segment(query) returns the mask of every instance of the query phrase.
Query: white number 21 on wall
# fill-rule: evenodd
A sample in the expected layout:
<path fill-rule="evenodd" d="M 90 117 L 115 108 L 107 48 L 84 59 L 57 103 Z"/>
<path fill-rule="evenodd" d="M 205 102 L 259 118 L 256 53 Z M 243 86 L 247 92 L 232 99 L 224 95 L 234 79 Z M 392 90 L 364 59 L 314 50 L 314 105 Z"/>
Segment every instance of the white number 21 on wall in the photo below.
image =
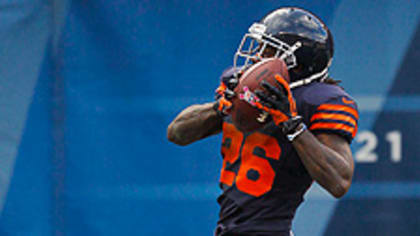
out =
<path fill-rule="evenodd" d="M 365 143 L 355 154 L 355 158 L 357 162 L 364 163 L 372 163 L 377 162 L 378 158 L 377 154 L 374 151 L 378 143 L 377 137 L 374 132 L 368 131 L 361 131 L 357 136 L 355 141 L 358 143 Z M 400 162 L 402 158 L 402 136 L 400 131 L 394 130 L 386 133 L 385 138 L 389 142 L 390 146 L 390 160 L 393 162 Z"/>

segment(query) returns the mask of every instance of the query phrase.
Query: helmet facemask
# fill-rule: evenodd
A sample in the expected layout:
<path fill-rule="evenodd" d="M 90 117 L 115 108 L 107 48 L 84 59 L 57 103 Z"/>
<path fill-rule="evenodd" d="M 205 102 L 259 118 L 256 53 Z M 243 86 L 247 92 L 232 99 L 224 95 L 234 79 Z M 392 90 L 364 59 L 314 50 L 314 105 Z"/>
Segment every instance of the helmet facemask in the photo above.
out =
<path fill-rule="evenodd" d="M 254 23 L 249 29 L 249 31 L 243 38 L 234 57 L 234 67 L 244 70 L 253 64 L 265 58 L 272 57 L 276 57 L 282 59 L 285 63 L 288 69 L 291 80 L 290 87 L 293 88 L 308 84 L 314 81 L 323 81 L 329 76 L 328 71 L 332 60 L 332 56 L 328 61 L 325 67 L 312 73 L 308 73 L 307 68 L 313 65 L 304 65 L 305 70 L 299 71 L 298 67 L 298 63 L 302 64 L 302 61 L 298 62 L 298 57 L 295 52 L 300 48 L 302 48 L 299 52 L 308 48 L 308 42 L 313 43 L 313 41 L 305 41 L 306 39 L 298 39 L 297 36 L 292 45 L 278 38 L 270 34 L 266 33 L 266 25 L 261 23 Z M 275 52 L 270 52 L 270 55 L 267 55 L 266 50 L 268 49 Z M 298 70 L 294 72 L 293 68 L 297 68 Z M 302 73 L 306 73 L 306 75 L 302 75 Z M 293 79 L 294 76 L 297 79 Z"/>
<path fill-rule="evenodd" d="M 297 63 L 296 57 L 293 52 L 298 49 L 302 44 L 298 41 L 292 46 L 270 35 L 265 33 L 266 25 L 259 23 L 254 23 L 249 29 L 249 33 L 245 34 L 239 46 L 234 58 L 234 67 L 239 67 L 246 68 L 251 65 L 263 59 L 267 49 L 272 49 L 275 51 L 268 57 L 276 57 L 282 59 L 286 64 L 288 69 L 296 67 Z"/>

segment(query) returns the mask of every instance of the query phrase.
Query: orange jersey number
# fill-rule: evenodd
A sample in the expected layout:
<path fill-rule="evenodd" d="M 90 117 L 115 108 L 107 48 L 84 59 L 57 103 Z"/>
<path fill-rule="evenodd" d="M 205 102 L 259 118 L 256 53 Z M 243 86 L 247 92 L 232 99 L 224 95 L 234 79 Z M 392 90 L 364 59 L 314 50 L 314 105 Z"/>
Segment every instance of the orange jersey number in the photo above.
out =
<path fill-rule="evenodd" d="M 227 163 L 232 164 L 239 158 L 240 147 L 243 140 L 243 134 L 236 129 L 233 124 L 223 123 L 223 134 L 222 147 L 221 151 L 223 156 L 223 165 L 220 180 L 220 182 L 230 186 L 233 184 L 236 174 L 234 171 L 225 170 Z"/>
<path fill-rule="evenodd" d="M 236 187 L 243 192 L 258 197 L 270 191 L 275 177 L 275 173 L 267 158 L 278 160 L 282 151 L 275 138 L 261 133 L 254 133 L 247 137 L 243 145 L 242 152 L 240 148 L 244 138 L 242 133 L 235 128 L 232 124 L 224 123 L 223 128 L 223 136 L 222 153 L 224 158 L 220 181 L 230 186 L 236 181 Z M 239 157 L 241 155 L 241 164 L 238 173 L 232 171 L 226 170 L 226 163 L 233 164 Z M 248 171 L 255 171 L 259 174 L 257 180 L 252 180 L 248 178 Z M 254 152 L 256 148 L 263 150 L 265 154 L 264 156 L 257 156 Z"/>

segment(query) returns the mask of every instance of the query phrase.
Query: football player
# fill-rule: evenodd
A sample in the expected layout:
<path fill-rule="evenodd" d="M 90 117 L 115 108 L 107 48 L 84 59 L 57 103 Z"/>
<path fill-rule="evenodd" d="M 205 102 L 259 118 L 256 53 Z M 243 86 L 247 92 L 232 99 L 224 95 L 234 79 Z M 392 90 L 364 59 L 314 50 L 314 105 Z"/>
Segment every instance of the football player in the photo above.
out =
<path fill-rule="evenodd" d="M 349 145 L 357 132 L 358 118 L 358 111 L 356 103 L 329 75 L 329 69 L 333 56 L 333 38 L 327 26 L 315 15 L 303 9 L 291 7 L 284 7 L 273 11 L 251 26 L 241 42 L 234 58 L 234 67 L 223 72 L 220 86 L 216 91 L 218 99 L 214 102 L 189 106 L 183 110 L 168 126 L 167 135 L 169 140 L 180 145 L 185 145 L 223 131 L 221 147 L 223 162 L 220 179 L 220 186 L 223 192 L 218 199 L 220 206 L 220 216 L 215 234 L 219 236 L 236 235 L 291 235 L 291 225 L 297 207 L 302 203 L 304 195 L 314 180 L 336 198 L 342 197 L 350 187 L 354 170 L 354 163 Z M 286 62 L 290 78 L 290 84 L 277 75 L 278 87 L 262 81 L 263 91 L 256 91 L 259 101 L 257 106 L 272 117 L 270 123 L 255 131 L 242 133 L 233 123 L 229 111 L 232 107 L 230 100 L 236 94 L 232 91 L 238 83 L 238 78 L 243 70 L 264 57 L 279 57 Z"/>

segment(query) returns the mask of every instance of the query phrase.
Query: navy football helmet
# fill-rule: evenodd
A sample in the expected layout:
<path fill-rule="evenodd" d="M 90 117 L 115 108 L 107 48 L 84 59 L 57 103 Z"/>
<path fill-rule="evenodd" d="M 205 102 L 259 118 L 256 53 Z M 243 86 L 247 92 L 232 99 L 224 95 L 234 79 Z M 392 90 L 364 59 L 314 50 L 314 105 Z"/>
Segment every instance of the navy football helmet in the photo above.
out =
<path fill-rule="evenodd" d="M 252 24 L 248 33 L 244 36 L 236 53 L 234 59 L 234 66 L 245 68 L 251 64 L 265 57 L 279 57 L 285 61 L 288 69 L 291 82 L 290 84 L 291 88 L 306 84 L 316 80 L 321 81 L 328 77 L 328 70 L 333 57 L 333 39 L 331 33 L 325 24 L 315 15 L 305 10 L 294 7 L 283 7 L 268 13 L 260 22 Z"/>

